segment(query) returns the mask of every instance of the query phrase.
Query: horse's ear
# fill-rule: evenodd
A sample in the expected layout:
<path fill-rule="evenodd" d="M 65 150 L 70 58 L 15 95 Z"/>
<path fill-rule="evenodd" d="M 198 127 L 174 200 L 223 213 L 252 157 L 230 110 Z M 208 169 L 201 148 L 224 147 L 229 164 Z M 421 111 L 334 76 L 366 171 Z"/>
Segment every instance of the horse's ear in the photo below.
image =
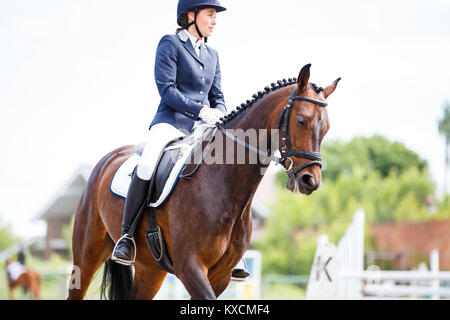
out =
<path fill-rule="evenodd" d="M 336 88 L 338 83 L 341 79 L 342 78 L 337 78 L 332 84 L 328 86 L 324 89 L 324 95 L 325 99 L 332 93 L 333 93 Z"/>
<path fill-rule="evenodd" d="M 306 90 L 307 88 L 308 83 L 310 75 L 310 70 L 311 64 L 306 64 L 301 70 L 298 77 L 298 87 L 300 91 L 300 93 Z"/>

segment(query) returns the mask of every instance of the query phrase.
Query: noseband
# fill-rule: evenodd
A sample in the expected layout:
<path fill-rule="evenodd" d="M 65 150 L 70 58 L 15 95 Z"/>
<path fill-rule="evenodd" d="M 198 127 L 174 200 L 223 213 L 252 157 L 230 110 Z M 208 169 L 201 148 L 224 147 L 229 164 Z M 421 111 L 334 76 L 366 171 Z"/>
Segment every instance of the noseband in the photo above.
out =
<path fill-rule="evenodd" d="M 287 104 L 281 112 L 278 120 L 277 129 L 282 131 L 280 154 L 281 154 L 280 162 L 285 168 L 290 178 L 302 170 L 313 165 L 318 165 L 322 168 L 322 157 L 320 153 L 316 152 L 297 150 L 292 150 L 289 132 L 289 121 L 292 109 L 293 100 L 306 101 L 317 105 L 321 107 L 327 107 L 327 102 L 300 96 L 295 96 L 296 86 L 291 93 Z M 290 156 L 294 156 L 311 160 L 305 164 L 297 168 L 293 168 L 294 162 Z M 290 161 L 289 167 L 286 167 L 286 160 Z"/>
<path fill-rule="evenodd" d="M 297 150 L 292 150 L 291 145 L 289 131 L 289 120 L 292 109 L 292 104 L 294 100 L 306 101 L 317 105 L 321 107 L 327 107 L 327 102 L 300 96 L 295 96 L 296 86 L 291 93 L 287 104 L 281 112 L 278 120 L 277 129 L 282 131 L 280 154 L 281 154 L 281 158 L 272 155 L 270 149 L 266 152 L 263 151 L 239 139 L 227 131 L 226 129 L 219 125 L 217 126 L 220 131 L 225 134 L 225 136 L 248 149 L 262 155 L 275 162 L 284 166 L 289 177 L 292 177 L 302 170 L 313 165 L 318 165 L 322 168 L 322 157 L 320 153 L 316 152 Z M 295 157 L 294 156 L 311 160 L 302 166 L 295 168 L 293 166 L 294 162 L 291 157 Z M 286 160 L 290 161 L 290 165 L 286 167 Z"/>

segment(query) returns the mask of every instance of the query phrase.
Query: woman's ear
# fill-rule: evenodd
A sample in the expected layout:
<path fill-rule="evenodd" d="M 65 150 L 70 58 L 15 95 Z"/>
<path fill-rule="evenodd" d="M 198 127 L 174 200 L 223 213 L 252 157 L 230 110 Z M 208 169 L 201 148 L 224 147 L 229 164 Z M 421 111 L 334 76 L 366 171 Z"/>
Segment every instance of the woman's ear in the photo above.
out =
<path fill-rule="evenodd" d="M 188 23 L 190 23 L 194 21 L 195 19 L 195 13 L 194 11 L 190 11 L 189 13 L 188 11 Z"/>

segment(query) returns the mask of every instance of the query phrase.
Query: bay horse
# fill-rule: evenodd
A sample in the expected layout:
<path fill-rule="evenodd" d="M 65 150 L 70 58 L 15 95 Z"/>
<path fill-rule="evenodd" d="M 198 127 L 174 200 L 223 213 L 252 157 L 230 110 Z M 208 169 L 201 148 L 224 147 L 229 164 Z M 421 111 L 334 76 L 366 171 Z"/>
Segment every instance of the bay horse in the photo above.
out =
<path fill-rule="evenodd" d="M 26 268 L 24 272 L 14 280 L 10 277 L 9 273 L 7 273 L 8 284 L 9 298 L 10 300 L 14 300 L 14 289 L 18 287 L 23 288 L 24 292 L 29 291 L 34 299 L 41 300 L 40 289 L 40 275 L 37 271 L 32 269 Z M 6 260 L 6 266 L 10 265 L 12 262 L 11 258 Z"/>
<path fill-rule="evenodd" d="M 258 186 L 263 177 L 262 170 L 268 168 L 270 161 L 258 161 L 254 164 L 239 164 L 201 163 L 192 179 L 180 179 L 166 203 L 157 210 L 158 223 L 165 237 L 167 250 L 172 261 L 174 273 L 182 282 L 192 299 L 216 299 L 229 285 L 233 269 L 243 256 L 250 243 L 252 228 L 251 203 Z M 105 267 L 101 291 L 101 298 L 109 293 L 109 299 L 152 299 L 160 288 L 167 273 L 155 260 L 148 249 L 145 237 L 147 211 L 142 217 L 135 232 L 137 255 L 134 268 L 121 265 L 110 260 L 114 244 L 120 238 L 124 201 L 110 193 L 110 184 L 117 167 L 135 153 L 134 145 L 121 147 L 105 155 L 94 168 L 79 202 L 75 219 L 72 239 L 74 271 L 79 269 L 79 285 L 69 289 L 68 299 L 82 299 L 97 269 L 105 262 Z M 287 187 L 291 191 L 308 195 L 321 185 L 320 145 L 329 128 L 325 99 L 334 91 L 340 78 L 324 89 L 308 82 L 310 74 L 310 63 L 301 69 L 298 78 L 280 81 L 261 91 L 222 119 L 222 129 L 266 129 L 270 132 L 281 125 L 285 133 L 277 140 L 282 146 L 281 154 L 288 155 L 280 162 L 289 172 Z M 249 160 L 251 151 L 247 147 L 245 157 Z M 224 131 L 216 131 L 220 135 L 226 139 Z M 285 113 L 288 102 L 290 112 Z"/>

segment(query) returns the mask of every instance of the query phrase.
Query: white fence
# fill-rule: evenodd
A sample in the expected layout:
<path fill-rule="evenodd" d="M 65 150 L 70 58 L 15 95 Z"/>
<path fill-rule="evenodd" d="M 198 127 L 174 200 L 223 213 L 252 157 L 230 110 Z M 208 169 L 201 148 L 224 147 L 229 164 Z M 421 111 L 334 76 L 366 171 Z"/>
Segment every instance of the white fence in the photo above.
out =
<path fill-rule="evenodd" d="M 439 254 L 437 250 L 433 250 L 430 254 L 430 271 L 422 264 L 420 270 L 404 271 L 381 271 L 378 266 L 370 266 L 364 271 L 364 223 L 365 215 L 363 210 L 358 210 L 355 214 L 352 222 L 339 242 L 337 246 L 329 242 L 326 235 L 319 237 L 318 245 L 307 291 L 307 299 L 442 299 L 450 299 L 450 272 L 444 271 L 439 271 Z M 318 276 L 323 273 L 327 273 L 327 278 Z M 328 261 L 327 266 L 322 261 Z"/>

